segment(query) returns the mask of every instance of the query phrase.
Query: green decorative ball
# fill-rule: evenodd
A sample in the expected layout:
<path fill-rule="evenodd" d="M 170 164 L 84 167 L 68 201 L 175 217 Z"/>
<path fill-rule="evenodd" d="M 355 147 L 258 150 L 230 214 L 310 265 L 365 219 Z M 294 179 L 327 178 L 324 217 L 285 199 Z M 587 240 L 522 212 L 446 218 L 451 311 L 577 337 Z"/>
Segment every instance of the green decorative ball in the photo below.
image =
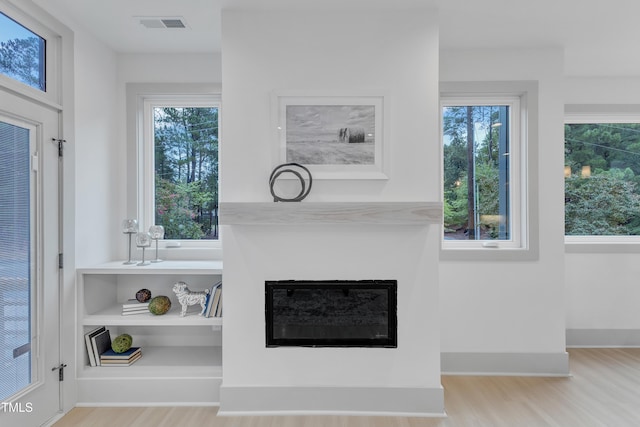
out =
<path fill-rule="evenodd" d="M 171 301 L 167 296 L 161 295 L 153 298 L 150 300 L 148 309 L 151 313 L 155 315 L 162 315 L 168 312 L 171 307 Z"/>
<path fill-rule="evenodd" d="M 130 349 L 132 345 L 132 337 L 128 334 L 121 334 L 115 338 L 112 342 L 112 348 L 114 352 L 119 353 L 123 353 Z"/>

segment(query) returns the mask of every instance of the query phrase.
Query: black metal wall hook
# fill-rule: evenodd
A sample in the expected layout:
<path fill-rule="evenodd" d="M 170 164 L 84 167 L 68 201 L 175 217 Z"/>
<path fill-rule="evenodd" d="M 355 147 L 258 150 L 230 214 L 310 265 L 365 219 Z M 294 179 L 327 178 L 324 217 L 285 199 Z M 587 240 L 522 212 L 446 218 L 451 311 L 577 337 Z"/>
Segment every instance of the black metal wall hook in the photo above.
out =
<path fill-rule="evenodd" d="M 300 164 L 296 163 L 285 163 L 276 167 L 272 172 L 269 179 L 270 191 L 274 199 L 274 202 L 299 202 L 306 198 L 310 191 L 312 186 L 312 175 L 308 169 Z M 300 192 L 296 197 L 288 198 L 281 197 L 275 194 L 274 185 L 278 177 L 284 173 L 291 173 L 298 177 L 301 184 L 301 188 Z M 298 168 L 305 172 L 308 177 L 308 187 L 305 180 L 300 172 L 294 168 Z"/>

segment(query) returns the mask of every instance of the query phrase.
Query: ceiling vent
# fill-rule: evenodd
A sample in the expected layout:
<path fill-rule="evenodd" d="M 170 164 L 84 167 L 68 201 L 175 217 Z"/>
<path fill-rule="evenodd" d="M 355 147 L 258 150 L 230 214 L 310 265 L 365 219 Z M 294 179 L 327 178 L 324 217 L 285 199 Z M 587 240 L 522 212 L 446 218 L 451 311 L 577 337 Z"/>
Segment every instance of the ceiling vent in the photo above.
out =
<path fill-rule="evenodd" d="M 141 25 L 148 29 L 184 29 L 188 28 L 184 18 L 180 17 L 134 17 Z"/>

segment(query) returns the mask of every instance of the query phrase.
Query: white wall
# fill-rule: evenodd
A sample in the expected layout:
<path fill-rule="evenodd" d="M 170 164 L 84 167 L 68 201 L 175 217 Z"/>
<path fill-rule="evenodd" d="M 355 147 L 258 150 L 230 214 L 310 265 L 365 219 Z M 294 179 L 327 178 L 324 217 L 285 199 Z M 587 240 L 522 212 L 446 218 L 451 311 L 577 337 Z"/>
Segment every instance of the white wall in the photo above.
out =
<path fill-rule="evenodd" d="M 109 260 L 113 255 L 114 240 L 118 238 L 119 231 L 113 221 L 116 212 L 117 196 L 116 184 L 113 178 L 117 173 L 113 143 L 116 138 L 118 125 L 115 118 L 118 109 L 116 93 L 116 54 L 66 15 L 54 14 L 63 25 L 45 13 L 44 21 L 60 32 L 62 39 L 62 75 L 63 137 L 67 140 L 64 150 L 64 177 L 63 182 L 64 208 L 64 282 L 61 298 L 62 315 L 61 324 L 62 359 L 68 362 L 70 372 L 75 371 L 74 360 L 74 351 L 76 339 L 75 294 L 76 277 L 75 268 Z M 77 385 L 75 381 L 65 381 L 62 388 L 63 411 L 69 411 L 77 403 Z"/>
<path fill-rule="evenodd" d="M 121 181 L 117 149 L 119 138 L 117 115 L 119 109 L 117 93 L 117 58 L 114 52 L 81 28 L 75 28 L 75 89 L 76 207 L 76 260 L 79 267 L 106 261 L 112 259 L 115 255 L 114 249 L 123 237 L 120 228 L 120 206 L 119 197 Z"/>
<path fill-rule="evenodd" d="M 608 341 L 609 345 L 640 345 L 637 339 L 640 328 L 640 311 L 637 306 L 640 299 L 640 290 L 638 286 L 638 278 L 640 274 L 640 263 L 638 263 L 639 253 L 566 253 L 567 322 L 567 330 L 602 330 L 610 335 L 612 330 L 635 330 L 636 341 L 626 342 Z M 601 341 L 602 337 L 597 334 L 592 341 L 587 341 L 585 336 L 579 341 L 569 342 L 569 344 L 598 345 L 606 343 Z"/>
<path fill-rule="evenodd" d="M 565 103 L 570 104 L 603 105 L 601 104 L 636 106 L 640 105 L 640 77 L 580 77 L 570 76 L 566 78 L 564 86 L 565 94 Z"/>
<path fill-rule="evenodd" d="M 625 345 L 640 346 L 640 311 L 637 306 L 640 299 L 640 288 L 637 284 L 640 271 L 638 260 L 640 251 L 635 244 L 625 245 L 583 245 L 569 244 L 567 248 L 566 260 L 567 338 L 569 345 L 589 346 L 608 345 L 616 346 Z M 590 111 L 600 108 L 610 112 L 617 111 L 633 112 L 640 117 L 640 78 L 626 77 L 572 77 L 566 79 L 566 104 L 591 106 Z"/>
<path fill-rule="evenodd" d="M 225 332 L 223 336 L 224 379 L 221 394 L 221 412 L 264 411 L 307 411 L 442 412 L 437 284 L 439 225 L 429 227 L 315 226 L 223 226 L 225 277 Z M 389 118 L 391 167 L 389 180 L 315 180 L 309 198 L 301 203 L 320 201 L 440 201 L 438 143 L 438 40 L 436 16 L 426 11 L 325 13 L 321 12 L 223 12 L 223 88 L 222 202 L 271 202 L 268 184 L 269 173 L 281 161 L 273 156 L 271 95 L 274 90 L 291 90 L 348 95 L 365 91 L 388 95 Z M 398 349 L 335 348 L 265 348 L 264 280 L 306 279 L 315 280 L 398 279 Z"/>
<path fill-rule="evenodd" d="M 118 78 L 120 86 L 126 83 L 221 83 L 221 57 L 219 53 L 186 54 L 153 54 L 138 53 L 134 54 L 118 54 Z"/>
<path fill-rule="evenodd" d="M 267 180 L 273 167 L 282 161 L 273 157 L 271 98 L 273 92 L 288 90 L 307 92 L 313 94 L 357 93 L 390 94 L 386 101 L 392 110 L 390 128 L 393 134 L 389 143 L 393 146 L 402 143 L 412 145 L 411 150 L 393 149 L 390 161 L 393 179 L 387 180 L 351 182 L 326 180 L 316 180 L 308 200 L 354 201 L 381 198 L 391 200 L 441 200 L 441 194 L 437 182 L 420 177 L 436 176 L 437 170 L 426 170 L 424 160 L 433 163 L 432 168 L 440 167 L 432 152 L 436 148 L 437 133 L 431 136 L 424 134 L 421 126 L 424 121 L 434 120 L 437 116 L 437 98 L 430 99 L 415 94 L 429 94 L 437 83 L 437 55 L 425 57 L 427 51 L 437 39 L 437 30 L 427 36 L 416 30 L 400 43 L 389 28 L 402 27 L 403 14 L 390 12 L 385 15 L 357 19 L 359 12 L 330 13 L 316 12 L 317 22 L 284 20 L 285 34 L 281 35 L 274 26 L 263 34 L 242 21 L 237 32 L 248 34 L 255 39 L 240 42 L 223 34 L 223 100 L 225 113 L 242 107 L 244 115 L 223 121 L 226 138 L 233 127 L 243 127 L 243 141 L 226 143 L 224 148 L 222 189 L 224 201 L 271 201 Z M 287 17 L 286 12 L 269 15 L 264 11 L 261 20 L 277 19 L 281 15 Z M 242 151 L 242 157 L 231 160 L 231 149 Z M 367 18 L 366 25 L 376 30 L 357 30 Z M 280 36 L 277 47 L 266 42 Z M 244 96 L 226 97 L 227 93 L 240 93 Z M 422 73 L 435 67 L 432 76 Z M 226 67 L 226 62 L 233 62 L 234 68 Z M 419 116 L 423 110 L 428 116 Z M 403 28 L 403 34 L 411 31 Z"/>
<path fill-rule="evenodd" d="M 563 106 L 562 51 L 558 50 L 478 50 L 441 52 L 440 79 L 447 82 L 464 81 L 537 81 L 539 90 L 539 122 L 537 148 L 540 168 L 529 171 L 529 180 L 537 180 L 538 193 L 529 194 L 539 221 L 539 258 L 534 260 L 514 261 L 440 261 L 440 286 L 442 322 L 442 351 L 453 355 L 459 353 L 496 355 L 496 361 L 508 362 L 510 357 L 524 357 L 524 363 L 518 366 L 505 366 L 501 369 L 538 373 L 560 373 L 567 368 L 565 354 L 565 330 L 563 216 L 564 205 L 562 168 L 563 164 Z M 548 366 L 533 366 L 525 361 L 539 354 L 551 355 Z M 476 369 L 470 359 L 470 367 L 458 365 L 450 369 Z"/>

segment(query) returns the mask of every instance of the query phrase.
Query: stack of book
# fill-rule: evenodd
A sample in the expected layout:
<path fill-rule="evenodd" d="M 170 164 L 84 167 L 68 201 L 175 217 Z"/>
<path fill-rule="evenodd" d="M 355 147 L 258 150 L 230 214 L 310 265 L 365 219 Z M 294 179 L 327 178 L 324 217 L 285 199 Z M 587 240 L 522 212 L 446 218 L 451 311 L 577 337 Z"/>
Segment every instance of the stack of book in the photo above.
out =
<path fill-rule="evenodd" d="M 100 366 L 129 366 L 142 357 L 141 347 L 132 347 L 125 352 L 121 353 L 117 353 L 110 349 L 106 351 L 100 355 Z"/>
<path fill-rule="evenodd" d="M 222 317 L 222 282 L 220 281 L 215 284 L 211 288 L 206 300 L 204 316 L 207 317 Z"/>
<path fill-rule="evenodd" d="M 149 313 L 148 306 L 149 306 L 149 302 L 142 303 L 135 300 L 130 300 L 122 305 L 122 315 L 129 315 Z"/>
<path fill-rule="evenodd" d="M 114 352 L 111 346 L 111 340 L 110 331 L 105 326 L 101 326 L 85 333 L 85 343 L 90 366 L 129 366 L 141 357 L 141 347 L 133 347 L 127 351 L 122 353 L 118 353 Z"/>
<path fill-rule="evenodd" d="M 111 349 L 111 339 L 109 330 L 105 326 L 101 326 L 90 331 L 85 334 L 85 343 L 90 366 L 100 366 L 100 355 L 110 349 Z"/>

